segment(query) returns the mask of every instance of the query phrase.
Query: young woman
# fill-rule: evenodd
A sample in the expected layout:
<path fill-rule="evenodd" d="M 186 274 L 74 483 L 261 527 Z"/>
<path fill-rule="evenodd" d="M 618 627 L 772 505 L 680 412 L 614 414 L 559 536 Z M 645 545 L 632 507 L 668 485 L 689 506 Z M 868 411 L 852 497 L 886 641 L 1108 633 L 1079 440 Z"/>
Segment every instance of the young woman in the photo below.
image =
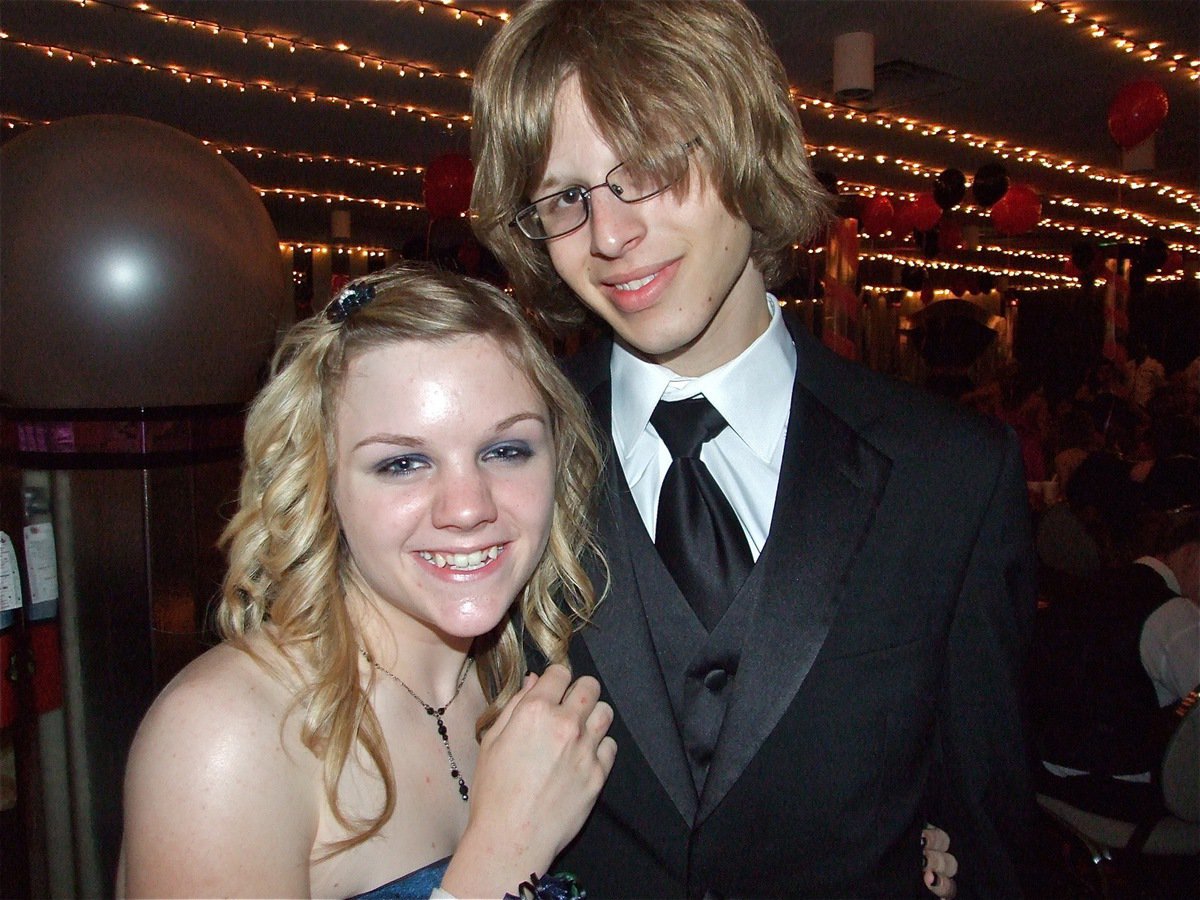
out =
<path fill-rule="evenodd" d="M 488 285 L 432 270 L 398 267 L 354 282 L 319 316 L 295 326 L 276 355 L 272 378 L 253 404 L 247 423 L 240 505 L 223 538 L 231 560 L 217 617 L 224 642 L 198 658 L 170 683 L 147 714 L 131 750 L 125 792 L 126 823 L 117 890 L 123 896 L 354 896 L 428 896 L 435 888 L 460 897 L 500 897 L 542 874 L 585 819 L 613 763 L 617 747 L 606 734 L 612 715 L 592 677 L 572 681 L 562 664 L 527 676 L 522 644 L 530 642 L 552 663 L 564 661 L 569 636 L 597 602 L 577 556 L 591 545 L 587 509 L 601 459 L 581 402 L 506 295 Z"/>
<path fill-rule="evenodd" d="M 613 765 L 612 712 L 593 677 L 572 680 L 563 663 L 571 633 L 590 617 L 598 599 L 578 559 L 593 552 L 588 507 L 602 459 L 581 401 L 507 296 L 487 284 L 410 266 L 352 281 L 321 316 L 295 326 L 276 355 L 272 377 L 248 415 L 240 505 L 224 536 L 231 563 L 217 617 L 225 640 L 191 664 L 163 691 L 140 727 L 129 760 L 118 896 L 431 897 L 573 896 L 570 876 L 544 874 L 581 826 Z M 944 831 L 925 833 L 926 877 L 955 870 Z M 552 664 L 539 676 L 526 673 L 525 645 Z"/>

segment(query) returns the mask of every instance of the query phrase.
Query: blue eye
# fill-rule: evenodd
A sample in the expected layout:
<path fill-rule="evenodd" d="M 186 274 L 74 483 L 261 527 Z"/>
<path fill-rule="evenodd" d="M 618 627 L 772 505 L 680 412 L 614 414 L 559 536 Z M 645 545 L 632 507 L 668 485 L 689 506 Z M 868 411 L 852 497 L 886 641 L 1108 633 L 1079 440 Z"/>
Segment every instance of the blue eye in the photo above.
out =
<path fill-rule="evenodd" d="M 559 206 L 569 207 L 573 206 L 583 201 L 585 190 L 579 187 L 572 187 L 557 194 Z"/>
<path fill-rule="evenodd" d="M 410 474 L 415 471 L 428 465 L 427 461 L 421 457 L 409 455 L 386 459 L 375 467 L 375 471 L 379 474 L 393 476 L 401 476 Z"/>
<path fill-rule="evenodd" d="M 526 442 L 509 442 L 487 449 L 483 454 L 483 460 L 517 461 L 527 459 L 533 456 L 533 450 Z"/>

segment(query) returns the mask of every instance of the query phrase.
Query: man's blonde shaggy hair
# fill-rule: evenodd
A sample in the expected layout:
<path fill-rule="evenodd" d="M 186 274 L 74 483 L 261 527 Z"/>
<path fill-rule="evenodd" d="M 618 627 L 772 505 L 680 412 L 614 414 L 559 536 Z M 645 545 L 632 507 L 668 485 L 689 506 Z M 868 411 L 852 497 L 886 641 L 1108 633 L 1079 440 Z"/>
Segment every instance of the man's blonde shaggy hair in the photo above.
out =
<path fill-rule="evenodd" d="M 578 324 L 584 311 L 553 270 L 545 246 L 528 240 L 509 224 L 540 181 L 550 149 L 553 105 L 559 88 L 570 76 L 577 76 L 584 101 L 602 136 L 624 164 L 668 184 L 683 174 L 679 145 L 694 141 L 690 169 L 710 181 L 728 210 L 753 228 L 751 254 L 768 286 L 783 282 L 791 269 L 791 246 L 816 234 L 830 218 L 831 197 L 812 175 L 783 66 L 756 17 L 736 0 L 528 0 L 490 43 L 477 70 L 473 95 L 472 147 L 476 170 L 472 202 L 477 234 L 507 269 L 519 297 L 536 307 L 550 324 Z M 686 175 L 673 190 L 687 190 Z"/>

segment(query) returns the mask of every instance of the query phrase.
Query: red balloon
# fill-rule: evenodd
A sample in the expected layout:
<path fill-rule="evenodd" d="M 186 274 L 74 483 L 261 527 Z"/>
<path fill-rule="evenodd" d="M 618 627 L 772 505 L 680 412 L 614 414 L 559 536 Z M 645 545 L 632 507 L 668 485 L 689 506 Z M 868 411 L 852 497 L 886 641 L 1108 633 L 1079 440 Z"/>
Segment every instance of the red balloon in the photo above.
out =
<path fill-rule="evenodd" d="M 1005 195 L 991 207 L 990 214 L 996 230 L 1003 234 L 1014 235 L 1026 232 L 1036 226 L 1041 216 L 1041 203 L 1039 195 L 1027 184 L 1013 183 Z"/>
<path fill-rule="evenodd" d="M 938 225 L 939 237 L 939 245 L 941 249 L 946 251 L 961 248 L 963 244 L 962 228 L 959 222 L 950 215 L 946 215 Z"/>
<path fill-rule="evenodd" d="M 893 230 L 900 240 L 904 240 L 911 234 L 915 227 L 913 219 L 913 203 L 906 201 L 897 201 L 894 206 L 895 212 Z"/>
<path fill-rule="evenodd" d="M 1108 115 L 1108 129 L 1115 142 L 1123 149 L 1128 149 L 1140 143 L 1151 135 L 1161 126 L 1169 111 L 1169 101 L 1166 93 L 1156 82 L 1149 80 L 1139 80 L 1127 84 L 1118 91 L 1109 108 Z"/>
<path fill-rule="evenodd" d="M 425 169 L 423 187 L 426 212 L 434 219 L 458 216 L 469 209 L 474 172 L 470 159 L 465 155 L 457 153 L 447 153 L 434 158 Z"/>
<path fill-rule="evenodd" d="M 1168 274 L 1180 271 L 1183 267 L 1183 259 L 1182 254 L 1178 251 L 1171 251 L 1168 255 L 1166 260 L 1162 268 L 1163 272 Z"/>
<path fill-rule="evenodd" d="M 967 274 L 960 270 L 956 270 L 951 273 L 948 286 L 951 293 L 956 297 L 960 298 L 969 291 L 969 282 Z"/>
<path fill-rule="evenodd" d="M 884 196 L 875 195 L 864 202 L 862 214 L 862 223 L 864 231 L 870 235 L 877 236 L 889 231 L 893 228 L 896 218 L 896 212 L 891 202 Z"/>
<path fill-rule="evenodd" d="M 941 218 L 943 211 L 932 194 L 921 194 L 914 202 L 912 210 L 912 220 L 915 228 L 924 231 L 931 230 Z"/>

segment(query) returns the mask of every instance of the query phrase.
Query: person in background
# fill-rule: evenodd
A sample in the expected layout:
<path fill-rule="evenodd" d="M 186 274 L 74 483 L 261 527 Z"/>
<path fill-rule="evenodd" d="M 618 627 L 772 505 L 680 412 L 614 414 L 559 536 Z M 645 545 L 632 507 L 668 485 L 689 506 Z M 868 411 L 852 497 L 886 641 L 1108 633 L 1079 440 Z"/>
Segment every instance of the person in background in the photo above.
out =
<path fill-rule="evenodd" d="M 1154 821 L 1165 813 L 1162 795 L 1151 774 L 1161 761 L 1174 722 L 1173 707 L 1200 686 L 1200 609 L 1195 601 L 1200 583 L 1200 518 L 1194 512 L 1162 527 L 1168 517 L 1153 512 L 1144 518 L 1141 530 L 1155 549 L 1124 566 L 1107 568 L 1072 592 L 1057 595 L 1041 614 L 1033 663 L 1038 689 L 1033 719 L 1042 762 L 1038 789 L 1088 811 L 1127 821 Z"/>
<path fill-rule="evenodd" d="M 475 231 L 506 267 L 518 296 L 564 328 L 593 315 L 609 329 L 567 364 L 606 437 L 608 455 L 597 535 L 609 563 L 608 598 L 570 647 L 575 671 L 596 674 L 616 714 L 612 730 L 623 750 L 595 809 L 562 860 L 599 897 L 913 895 L 922 823 L 935 821 L 953 835 L 963 895 L 997 897 L 1018 895 L 1035 820 L 1021 717 L 1020 672 L 1032 623 L 1034 566 L 1020 448 L 1010 430 L 837 357 L 785 317 L 766 287 L 785 280 L 793 245 L 805 243 L 829 222 L 829 195 L 812 174 L 782 65 L 755 17 L 741 3 L 530 0 L 492 40 L 476 72 L 473 105 Z M 926 853 L 925 883 L 942 896 L 956 888 Z"/>
<path fill-rule="evenodd" d="M 1137 339 L 1131 342 L 1130 357 L 1125 366 L 1125 378 L 1129 388 L 1129 399 L 1139 407 L 1145 408 L 1158 390 L 1167 383 L 1166 373 L 1162 363 L 1150 355 L 1148 348 L 1143 340 Z"/>
<path fill-rule="evenodd" d="M 590 544 L 589 499 L 601 461 L 583 404 L 508 297 L 488 284 L 431 270 L 401 266 L 350 283 L 321 315 L 294 326 L 275 356 L 273 374 L 248 413 L 240 504 L 223 537 L 231 559 L 217 616 L 224 641 L 191 663 L 162 692 L 139 728 L 130 756 L 125 791 L 125 825 L 117 896 L 498 897 L 533 883 L 540 890 L 571 889 L 569 877 L 545 876 L 552 861 L 582 824 L 614 760 L 610 712 L 591 676 L 572 681 L 564 663 L 570 633 L 595 612 L 596 595 L 575 554 Z M 539 677 L 526 674 L 525 642 L 553 664 Z"/>
<path fill-rule="evenodd" d="M 1166 707 L 1176 704 L 1200 687 L 1200 513 L 1193 509 L 1167 529 L 1156 555 L 1140 558 L 1137 562 L 1154 569 L 1174 596 L 1152 612 L 1140 631 L 1139 654 L 1143 667 L 1153 683 L 1159 707 Z"/>
<path fill-rule="evenodd" d="M 1135 523 L 1142 504 L 1142 488 L 1131 479 L 1129 465 L 1109 452 L 1095 451 L 1089 453 L 1073 472 L 1063 491 L 1064 502 L 1051 506 L 1039 519 L 1036 532 L 1036 548 L 1042 574 L 1041 585 L 1053 587 L 1063 580 L 1091 578 L 1102 571 L 1129 562 L 1136 554 L 1132 548 L 1137 539 Z"/>

